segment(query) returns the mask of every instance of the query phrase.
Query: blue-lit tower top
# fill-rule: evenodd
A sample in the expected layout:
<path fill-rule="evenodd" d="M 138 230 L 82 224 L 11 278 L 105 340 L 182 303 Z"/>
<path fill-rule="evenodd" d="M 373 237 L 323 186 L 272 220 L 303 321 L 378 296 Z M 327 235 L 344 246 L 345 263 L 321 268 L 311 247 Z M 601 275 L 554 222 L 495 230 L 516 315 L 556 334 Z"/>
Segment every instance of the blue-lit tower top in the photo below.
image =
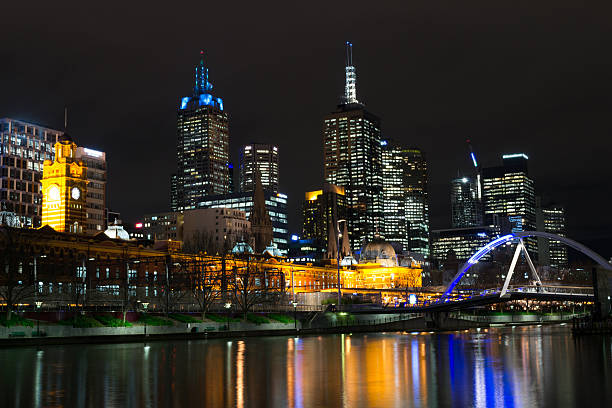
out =
<path fill-rule="evenodd" d="M 204 51 L 200 51 L 200 60 L 198 64 L 195 68 L 195 78 L 194 93 L 192 97 L 185 97 L 181 98 L 180 107 L 181 111 L 190 107 L 192 108 L 200 106 L 212 106 L 217 108 L 222 111 L 223 109 L 223 102 L 221 98 L 214 98 L 211 92 L 214 86 L 209 81 L 209 74 L 204 62 Z"/>

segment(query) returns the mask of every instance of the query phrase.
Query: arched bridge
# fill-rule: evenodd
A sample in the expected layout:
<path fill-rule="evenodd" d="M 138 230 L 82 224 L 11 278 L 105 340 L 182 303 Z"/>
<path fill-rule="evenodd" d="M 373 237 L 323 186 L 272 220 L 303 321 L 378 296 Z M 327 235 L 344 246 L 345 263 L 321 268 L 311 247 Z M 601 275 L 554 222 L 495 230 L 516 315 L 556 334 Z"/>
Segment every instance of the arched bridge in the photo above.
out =
<path fill-rule="evenodd" d="M 532 231 L 524 231 L 505 235 L 494 240 L 483 247 L 464 263 L 447 287 L 438 304 L 448 302 L 448 297 L 467 271 L 483 257 L 496 248 L 510 242 L 516 242 L 517 244 L 503 287 L 499 291 L 495 290 L 482 292 L 482 297 L 486 297 L 490 303 L 495 297 L 508 298 L 522 298 L 526 297 L 546 299 L 579 299 L 592 298 L 594 294 L 579 290 L 553 286 L 543 286 L 537 271 L 525 246 L 523 239 L 527 237 L 540 237 L 561 242 L 589 257 L 607 271 L 612 271 L 612 265 L 599 255 L 585 246 L 569 238 L 546 232 Z M 536 282 L 536 286 L 509 287 L 509 284 L 521 252 L 524 254 L 530 269 Z M 473 298 L 468 303 L 478 303 L 478 299 Z"/>

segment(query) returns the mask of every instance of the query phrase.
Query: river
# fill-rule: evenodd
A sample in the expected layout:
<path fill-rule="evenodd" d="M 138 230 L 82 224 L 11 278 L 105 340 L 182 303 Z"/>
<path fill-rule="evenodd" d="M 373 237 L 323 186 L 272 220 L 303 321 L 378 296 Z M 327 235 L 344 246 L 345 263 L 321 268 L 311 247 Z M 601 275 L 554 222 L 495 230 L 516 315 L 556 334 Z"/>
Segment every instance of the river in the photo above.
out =
<path fill-rule="evenodd" d="M 610 335 L 573 338 L 567 325 L 496 328 L 442 333 L 382 333 L 288 337 L 269 337 L 228 340 L 182 341 L 97 345 L 51 346 L 36 348 L 0 348 L 0 406 L 5 407 L 298 407 L 534 407 L 585 407 L 612 406 L 612 341 Z"/>

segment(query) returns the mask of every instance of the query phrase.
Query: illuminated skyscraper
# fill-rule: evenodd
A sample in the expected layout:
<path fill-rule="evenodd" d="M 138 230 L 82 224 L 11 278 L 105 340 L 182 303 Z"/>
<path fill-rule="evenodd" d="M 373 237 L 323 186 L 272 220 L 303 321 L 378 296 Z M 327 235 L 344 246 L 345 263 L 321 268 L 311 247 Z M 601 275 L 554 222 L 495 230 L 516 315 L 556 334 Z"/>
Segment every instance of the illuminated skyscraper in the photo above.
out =
<path fill-rule="evenodd" d="M 503 155 L 503 166 L 483 168 L 483 187 L 484 209 L 485 215 L 491 215 L 495 214 L 506 217 L 510 221 L 512 232 L 534 230 L 536 225 L 535 196 L 534 181 L 528 176 L 528 158 L 524 153 Z"/>
<path fill-rule="evenodd" d="M 542 231 L 551 233 L 562 236 L 566 236 L 565 214 L 565 210 L 562 206 L 556 205 L 551 205 L 544 207 L 538 205 L 536 218 L 538 231 Z M 549 240 L 542 238 L 538 238 L 538 255 L 540 265 L 562 268 L 568 266 L 568 255 L 567 246 L 563 244 L 559 241 Z"/>
<path fill-rule="evenodd" d="M 408 250 L 414 253 L 418 253 L 428 258 L 430 254 L 430 232 L 428 184 L 428 167 L 426 157 L 424 152 L 417 148 L 407 148 L 402 150 L 402 157 L 404 161 L 404 187 L 406 192 L 405 213 L 407 222 L 408 244 Z"/>
<path fill-rule="evenodd" d="M 240 177 L 240 191 L 245 192 L 250 191 L 254 191 L 255 181 L 255 170 L 259 171 L 262 185 L 264 190 L 277 193 L 279 184 L 279 162 L 278 147 L 270 144 L 252 143 L 242 147 L 240 154 L 240 167 L 239 171 Z"/>
<path fill-rule="evenodd" d="M 465 228 L 483 226 L 483 214 L 482 203 L 478 196 L 478 180 L 474 177 L 459 177 L 451 181 L 451 196 L 452 228 Z"/>
<path fill-rule="evenodd" d="M 344 99 L 337 110 L 324 118 L 323 135 L 324 157 L 324 181 L 345 188 L 348 211 L 348 229 L 353 250 L 359 250 L 364 243 L 373 240 L 376 234 L 383 232 L 382 211 L 382 163 L 380 137 L 380 119 L 366 110 L 364 106 L 358 102 L 356 94 L 356 75 L 352 60 L 352 43 L 346 43 L 346 78 Z"/>
<path fill-rule="evenodd" d="M 532 231 L 536 228 L 535 182 L 528 176 L 528 156 L 522 153 L 503 155 L 503 166 L 483 168 L 482 176 L 483 180 L 483 193 L 485 221 L 495 215 L 509 220 L 511 232 Z M 536 239 L 526 238 L 527 249 L 533 254 L 537 254 Z"/>
<path fill-rule="evenodd" d="M 14 213 L 18 216 L 20 224 L 25 227 L 41 227 L 41 219 L 42 191 L 40 181 L 42 176 L 44 160 L 52 160 L 54 156 L 54 145 L 63 132 L 26 122 L 9 118 L 0 118 L 0 200 L 3 209 Z"/>
<path fill-rule="evenodd" d="M 405 161 L 402 154 L 402 147 L 390 140 L 383 140 L 381 143 L 382 149 L 383 177 L 384 221 L 383 234 L 386 241 L 399 244 L 403 250 L 407 250 L 409 246 L 406 214 L 405 210 L 406 204 L 406 190 L 404 181 L 405 165 Z"/>
<path fill-rule="evenodd" d="M 325 183 L 322 190 L 306 192 L 303 208 L 303 223 L 302 238 L 312 240 L 317 249 L 318 255 L 322 255 L 329 246 L 328 239 L 330 235 L 329 230 L 330 225 L 337 229 L 337 221 L 348 217 L 347 213 L 345 192 L 344 188 Z"/>
<path fill-rule="evenodd" d="M 204 64 L 203 56 L 201 51 L 201 59 L 195 70 L 195 85 L 192 97 L 182 97 L 178 111 L 177 132 L 178 136 L 177 151 L 177 168 L 175 190 L 176 210 L 193 209 L 205 196 L 219 194 L 230 193 L 229 146 L 228 115 L 224 108 L 222 99 L 212 95 L 212 85 L 208 79 L 208 70 Z"/>

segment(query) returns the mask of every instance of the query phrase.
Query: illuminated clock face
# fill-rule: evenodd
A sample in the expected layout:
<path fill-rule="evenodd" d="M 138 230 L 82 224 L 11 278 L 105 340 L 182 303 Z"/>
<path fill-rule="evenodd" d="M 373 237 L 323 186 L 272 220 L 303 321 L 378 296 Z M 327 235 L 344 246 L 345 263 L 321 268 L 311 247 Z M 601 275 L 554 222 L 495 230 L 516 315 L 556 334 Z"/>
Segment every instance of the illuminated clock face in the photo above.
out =
<path fill-rule="evenodd" d="M 71 195 L 72 199 L 77 200 L 79 199 L 81 195 L 80 191 L 77 187 L 73 187 L 71 191 Z"/>
<path fill-rule="evenodd" d="M 49 201 L 59 201 L 60 199 L 60 191 L 58 186 L 56 185 L 52 185 L 48 188 L 47 193 Z"/>

